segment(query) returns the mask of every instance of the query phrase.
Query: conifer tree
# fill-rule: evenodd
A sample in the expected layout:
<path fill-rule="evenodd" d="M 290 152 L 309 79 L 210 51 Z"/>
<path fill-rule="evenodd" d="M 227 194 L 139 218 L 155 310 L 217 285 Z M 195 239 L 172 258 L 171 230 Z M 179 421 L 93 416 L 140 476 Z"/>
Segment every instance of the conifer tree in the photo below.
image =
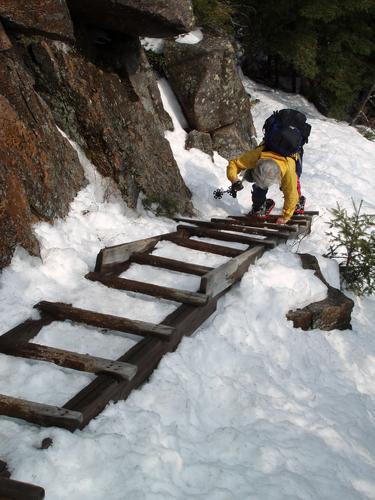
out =
<path fill-rule="evenodd" d="M 277 68 L 272 71 L 294 71 L 306 80 L 305 90 L 323 112 L 338 118 L 346 118 L 349 111 L 355 113 L 353 107 L 361 92 L 369 89 L 375 80 L 375 43 L 373 32 L 375 17 L 375 0 L 286 0 L 232 0 L 243 22 L 245 15 L 248 28 L 244 41 L 250 62 L 263 54 L 270 61 L 278 61 Z"/>
<path fill-rule="evenodd" d="M 336 209 L 331 210 L 333 217 L 329 224 L 330 231 L 326 233 L 330 240 L 328 251 L 326 256 L 336 258 L 339 262 L 346 287 L 358 295 L 368 295 L 375 292 L 375 215 L 361 214 L 362 200 L 358 208 L 353 201 L 354 212 L 350 216 L 346 209 L 341 208 L 338 204 Z"/>

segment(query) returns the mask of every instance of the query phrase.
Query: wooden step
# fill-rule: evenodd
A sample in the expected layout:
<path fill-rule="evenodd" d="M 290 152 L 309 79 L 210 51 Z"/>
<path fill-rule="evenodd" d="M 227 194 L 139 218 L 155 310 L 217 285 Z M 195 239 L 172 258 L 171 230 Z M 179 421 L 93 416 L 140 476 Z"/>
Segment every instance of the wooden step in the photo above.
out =
<path fill-rule="evenodd" d="M 163 268 L 183 273 L 197 275 L 202 276 L 213 269 L 213 268 L 176 260 L 162 257 L 151 254 L 136 253 L 131 256 L 131 262 Z"/>
<path fill-rule="evenodd" d="M 318 211 L 313 211 L 305 210 L 303 214 L 297 214 L 292 217 L 301 216 L 311 216 L 309 217 L 316 216 L 317 216 L 321 213 Z"/>
<path fill-rule="evenodd" d="M 38 309 L 49 313 L 59 320 L 69 320 L 76 322 L 107 329 L 144 336 L 153 336 L 165 340 L 169 340 L 170 336 L 174 334 L 174 329 L 170 327 L 160 324 L 159 325 L 151 323 L 105 314 L 73 307 L 69 304 L 55 303 L 43 301 L 33 306 Z"/>
<path fill-rule="evenodd" d="M 261 244 L 270 247 L 275 247 L 277 243 L 275 239 L 267 238 L 258 238 L 250 236 L 237 235 L 211 229 L 201 227 L 197 227 L 182 225 L 178 225 L 177 230 L 189 233 L 191 237 L 192 236 L 211 238 L 220 240 L 224 241 L 235 242 L 244 244 L 248 245 Z"/>
<path fill-rule="evenodd" d="M 209 221 L 195 220 L 186 219 L 182 218 L 177 218 L 174 220 L 195 225 L 201 227 L 205 227 L 209 229 L 229 231 L 242 233 L 247 234 L 257 234 L 261 235 L 286 239 L 290 238 L 289 232 L 284 232 L 281 224 L 281 227 L 276 229 L 270 228 L 258 227 L 254 227 L 242 225 L 238 225 L 234 220 L 232 223 L 221 223 Z"/>
<path fill-rule="evenodd" d="M 111 360 L 78 353 L 27 342 L 0 342 L 0 353 L 31 359 L 50 362 L 60 366 L 76 370 L 98 374 L 105 374 L 116 378 L 129 380 L 134 377 L 137 369 L 136 366 Z"/>
<path fill-rule="evenodd" d="M 235 257 L 241 254 L 243 251 L 241 250 L 225 246 L 191 240 L 187 238 L 177 237 L 169 237 L 164 239 L 166 239 L 172 242 L 177 245 L 181 246 L 195 250 L 219 255 L 229 257 Z"/>
<path fill-rule="evenodd" d="M 153 337 L 149 337 L 142 339 L 116 361 L 126 362 L 136 365 L 138 369 L 134 378 L 130 381 L 116 382 L 113 378 L 102 375 L 100 375 L 66 403 L 64 404 L 64 408 L 82 412 L 84 420 L 81 428 L 88 424 L 90 420 L 100 413 L 111 400 L 125 399 L 133 389 L 137 387 L 145 381 L 150 375 L 168 349 L 169 343 Z M 191 306 L 183 305 L 179 307 L 190 307 L 196 311 L 200 311 L 202 309 Z"/>
<path fill-rule="evenodd" d="M 276 224 L 265 221 L 267 220 L 262 221 L 256 220 L 258 221 L 252 220 L 251 222 L 246 219 L 234 219 L 238 216 L 232 216 L 227 218 L 215 218 L 215 217 L 211 219 L 212 222 L 217 223 L 228 225 L 232 225 L 233 224 L 248 227 L 267 228 L 271 229 L 282 230 L 286 232 L 296 232 L 298 227 L 289 224 L 285 225 L 280 224 Z"/>
<path fill-rule="evenodd" d="M 258 217 L 250 216 L 230 216 L 231 219 L 246 221 L 247 225 L 251 225 L 255 222 L 256 222 L 260 221 Z M 298 225 L 306 225 L 308 221 L 304 220 L 298 220 L 292 219 L 285 225 L 281 225 L 283 226 Z M 270 215 L 268 216 L 267 217 L 267 222 L 272 223 L 276 223 L 276 220 L 282 215 Z"/>
<path fill-rule="evenodd" d="M 0 500 L 42 500 L 45 496 L 45 490 L 41 487 L 31 484 L 14 480 L 7 478 L 0 478 Z"/>
<path fill-rule="evenodd" d="M 14 418 L 19 418 L 38 425 L 47 426 L 54 426 L 63 427 L 69 430 L 73 431 L 77 429 L 81 426 L 83 419 L 82 413 L 51 405 L 42 404 L 22 399 L 0 394 L 0 414 Z"/>
<path fill-rule="evenodd" d="M 144 239 L 126 243 L 104 248 L 99 253 L 96 261 L 95 272 L 121 272 L 121 271 L 134 253 L 145 252 L 154 248 L 163 236 L 162 234 L 154 237 Z M 176 233 L 166 233 L 172 235 Z"/>
<path fill-rule="evenodd" d="M 91 272 L 86 275 L 87 279 L 100 282 L 105 285 L 112 288 L 135 292 L 183 303 L 199 306 L 205 304 L 209 298 L 206 295 L 199 293 L 186 290 L 171 288 L 143 282 L 112 276 L 103 275 L 99 273 Z"/>

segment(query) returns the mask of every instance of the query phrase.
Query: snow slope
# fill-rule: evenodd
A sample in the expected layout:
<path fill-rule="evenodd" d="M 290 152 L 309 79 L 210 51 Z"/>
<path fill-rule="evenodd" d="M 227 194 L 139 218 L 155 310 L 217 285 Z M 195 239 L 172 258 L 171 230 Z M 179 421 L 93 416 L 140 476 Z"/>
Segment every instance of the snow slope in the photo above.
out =
<path fill-rule="evenodd" d="M 298 257 L 293 254 L 297 245 L 283 245 L 265 255 L 219 303 L 217 311 L 192 338 L 185 338 L 175 353 L 165 356 L 147 384 L 132 393 L 127 401 L 111 405 L 82 431 L 73 434 L 60 429 L 43 429 L 21 421 L 0 417 L 0 457 L 8 462 L 14 478 L 42 485 L 47 491 L 47 499 L 108 500 L 144 500 L 195 499 L 206 500 L 375 499 L 375 338 L 372 327 L 375 319 L 374 297 L 354 299 L 353 330 L 344 332 L 298 331 L 284 317 L 288 310 L 325 297 L 325 288 L 311 271 L 301 269 Z M 37 259 L 20 250 L 0 276 L 0 334 L 35 313 L 31 306 L 41 299 L 64 301 L 78 306 L 155 322 L 160 321 L 177 305 L 139 295 L 112 290 L 83 279 L 86 272 L 93 267 L 99 248 L 172 230 L 175 224 L 144 211 L 140 203 L 137 211 L 129 210 L 119 199 L 113 187 L 103 180 L 81 154 L 90 184 L 80 192 L 72 204 L 69 216 L 52 226 L 41 222 L 35 229 L 42 246 L 42 259 Z M 305 112 L 314 128 L 306 150 L 302 184 L 308 208 L 321 210 L 310 236 L 299 243 L 299 250 L 322 254 L 326 247 L 325 224 L 336 201 L 350 209 L 351 197 L 357 202 L 363 199 L 366 210 L 374 212 L 373 161 L 375 146 L 346 124 L 325 119 L 304 98 L 260 88 L 245 78 L 244 83 L 251 96 L 261 101 L 252 108 L 259 136 L 264 119 L 275 109 L 292 106 Z M 165 107 L 174 119 L 175 131 L 166 133 L 199 215 L 206 217 L 244 212 L 249 207 L 250 187 L 240 192 L 237 201 L 229 197 L 214 201 L 212 193 L 218 186 L 227 187 L 225 161 L 216 154 L 214 162 L 200 150 L 184 150 L 185 133 L 179 120 L 178 106 L 165 80 L 160 83 Z M 61 405 L 93 377 L 49 365 L 0 355 L 0 393 Z M 112 358 L 119 356 L 137 340 L 133 335 L 126 339 L 79 325 L 54 323 L 40 333 L 35 341 Z M 124 274 L 134 279 L 159 280 L 193 290 L 198 285 L 195 277 L 169 271 L 159 271 L 134 265 Z M 184 259 L 208 265 L 218 265 L 227 259 L 177 247 L 165 241 L 155 250 L 158 255 Z M 329 282 L 338 284 L 337 268 L 334 263 L 319 257 Z M 52 437 L 54 445 L 46 450 L 38 449 L 43 438 Z M 283 202 L 277 189 L 272 193 L 280 209 Z"/>

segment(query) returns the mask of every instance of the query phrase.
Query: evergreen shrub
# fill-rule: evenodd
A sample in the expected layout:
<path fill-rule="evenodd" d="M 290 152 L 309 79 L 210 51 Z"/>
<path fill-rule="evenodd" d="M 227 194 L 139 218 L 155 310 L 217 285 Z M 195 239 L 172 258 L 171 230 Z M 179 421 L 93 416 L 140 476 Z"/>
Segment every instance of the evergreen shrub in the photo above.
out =
<path fill-rule="evenodd" d="M 342 277 L 346 288 L 358 295 L 369 295 L 375 292 L 375 215 L 361 214 L 362 200 L 358 207 L 353 201 L 353 206 L 354 210 L 352 214 L 348 214 L 347 210 L 342 208 L 337 203 L 337 208 L 331 210 L 333 217 L 329 224 L 329 230 L 326 234 L 330 238 L 328 251 L 326 256 L 337 259 L 339 263 Z"/>
<path fill-rule="evenodd" d="M 229 0 L 192 0 L 193 8 L 196 19 L 197 25 L 212 31 L 223 31 L 229 33 L 233 31 L 231 20 L 231 14 L 233 13 L 233 9 Z"/>

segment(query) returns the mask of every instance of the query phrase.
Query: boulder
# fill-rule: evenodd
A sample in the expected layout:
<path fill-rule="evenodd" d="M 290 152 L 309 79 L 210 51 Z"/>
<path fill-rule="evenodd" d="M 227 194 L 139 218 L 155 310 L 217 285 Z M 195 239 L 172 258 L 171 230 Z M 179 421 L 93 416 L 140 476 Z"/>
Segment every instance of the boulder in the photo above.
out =
<path fill-rule="evenodd" d="M 303 308 L 288 312 L 287 319 L 293 321 L 294 328 L 300 328 L 304 330 L 316 329 L 327 330 L 339 329 L 340 330 L 351 329 L 351 313 L 354 306 L 354 302 L 343 294 L 341 291 L 329 285 L 322 275 L 317 259 L 313 256 L 309 254 L 299 254 L 301 259 L 303 268 L 315 270 L 315 274 L 327 287 L 327 297 L 323 300 L 310 304 Z"/>
<path fill-rule="evenodd" d="M 51 38 L 65 41 L 74 40 L 73 27 L 69 12 L 65 0 L 1 0 L 0 5 L 0 16 L 5 22 L 9 28 L 25 33 L 36 34 L 41 34 Z"/>
<path fill-rule="evenodd" d="M 20 244 L 34 254 L 38 252 L 38 244 L 32 233 L 31 223 L 41 220 L 51 221 L 58 216 L 63 216 L 69 211 L 69 205 L 84 182 L 83 170 L 73 149 L 58 131 L 50 111 L 44 102 L 33 89 L 34 82 L 13 49 L 0 52 L 0 235 L 0 268 L 8 264 L 16 245 Z"/>
<path fill-rule="evenodd" d="M 245 151 L 257 147 L 257 142 L 255 136 L 250 135 L 256 131 L 251 129 L 253 127 L 248 127 L 247 118 L 243 121 L 238 121 L 232 124 L 220 128 L 211 132 L 213 149 L 217 151 L 225 158 L 230 159 L 239 156 Z"/>
<path fill-rule="evenodd" d="M 186 138 L 185 148 L 187 149 L 196 148 L 200 150 L 213 157 L 213 148 L 212 141 L 211 137 L 209 133 L 202 132 L 196 131 L 198 130 L 194 130 L 189 132 Z"/>
<path fill-rule="evenodd" d="M 168 142 L 164 136 L 164 128 L 155 113 L 155 102 L 149 99 L 157 85 L 149 87 L 150 72 L 142 72 L 139 66 L 142 57 L 130 59 L 128 67 L 118 54 L 125 50 L 123 41 L 115 41 L 107 47 L 91 47 L 90 60 L 75 49 L 63 47 L 59 43 L 25 38 L 23 42 L 25 55 L 34 74 L 38 90 L 48 104 L 59 127 L 81 145 L 87 155 L 102 175 L 111 177 L 116 181 L 125 200 L 131 208 L 136 206 L 140 191 L 161 206 L 174 207 L 175 212 L 190 213 L 192 209 L 190 192 L 183 182 Z"/>
<path fill-rule="evenodd" d="M 191 128 L 204 132 L 210 133 L 213 139 L 215 149 L 228 158 L 253 147 L 252 137 L 256 135 L 250 109 L 250 99 L 243 87 L 236 64 L 234 47 L 230 40 L 222 36 L 209 34 L 205 34 L 203 40 L 196 44 L 191 45 L 170 41 L 166 43 L 164 51 L 166 72 L 170 83 L 184 111 Z"/>
<path fill-rule="evenodd" d="M 164 37 L 172 36 L 191 31 L 194 26 L 194 20 L 192 4 L 191 0 L 78 0 L 68 0 L 68 4 L 74 19 L 96 26 L 135 36 Z"/>

